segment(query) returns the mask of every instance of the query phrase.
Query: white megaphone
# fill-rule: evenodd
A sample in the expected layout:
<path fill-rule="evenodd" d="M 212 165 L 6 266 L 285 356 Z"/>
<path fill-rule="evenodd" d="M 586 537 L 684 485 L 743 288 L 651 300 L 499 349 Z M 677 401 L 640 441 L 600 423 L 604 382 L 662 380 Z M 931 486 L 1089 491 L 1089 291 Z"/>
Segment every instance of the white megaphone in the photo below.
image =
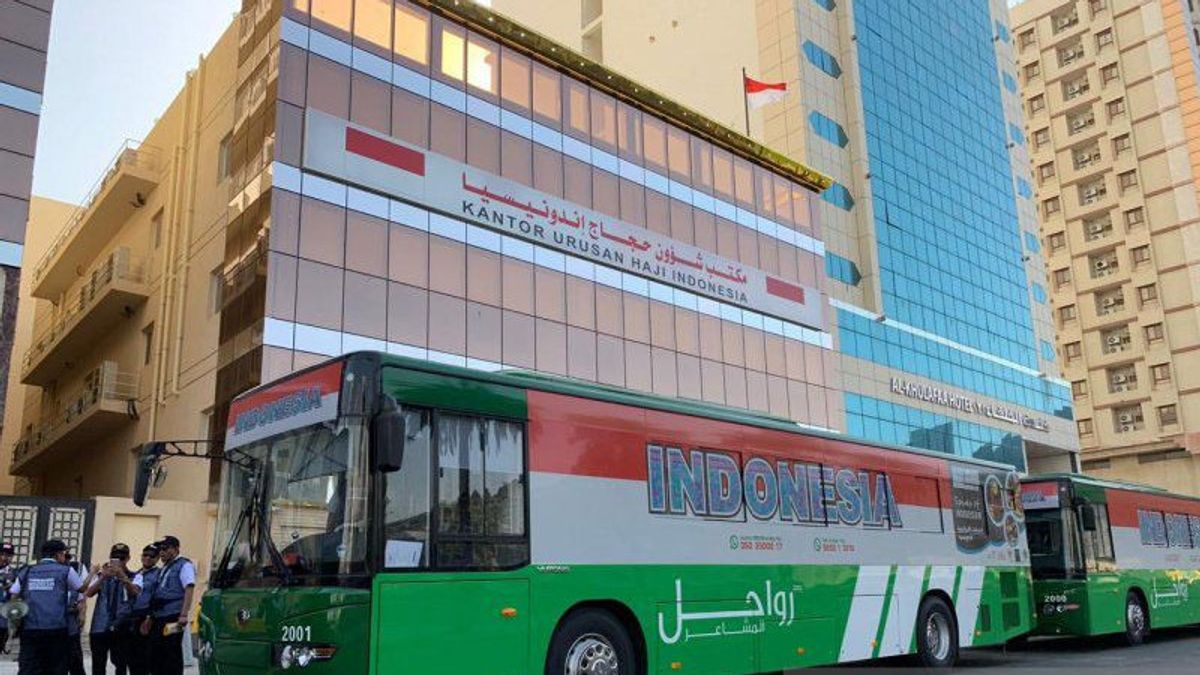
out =
<path fill-rule="evenodd" d="M 29 607 L 27 603 L 19 599 L 14 599 L 0 605 L 0 614 L 10 622 L 18 622 L 24 618 L 29 612 Z"/>

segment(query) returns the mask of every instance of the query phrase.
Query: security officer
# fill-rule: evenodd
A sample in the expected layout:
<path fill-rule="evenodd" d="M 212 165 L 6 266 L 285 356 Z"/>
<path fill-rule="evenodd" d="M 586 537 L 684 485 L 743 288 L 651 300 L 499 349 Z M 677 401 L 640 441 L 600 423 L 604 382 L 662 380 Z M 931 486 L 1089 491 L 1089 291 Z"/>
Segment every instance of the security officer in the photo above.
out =
<path fill-rule="evenodd" d="M 109 562 L 95 567 L 93 571 L 95 578 L 86 593 L 87 597 L 97 596 L 89 633 L 89 639 L 92 657 L 92 675 L 103 675 L 110 659 L 117 675 L 127 675 L 127 646 L 131 640 L 129 623 L 134 601 L 141 589 L 135 584 L 133 575 L 128 569 L 127 565 L 130 555 L 129 547 L 123 543 L 117 543 L 111 549 Z"/>
<path fill-rule="evenodd" d="M 141 568 L 134 577 L 133 583 L 140 591 L 131 601 L 127 650 L 127 663 L 130 675 L 147 675 L 150 671 L 150 636 L 151 626 L 149 620 L 151 612 L 150 607 L 151 598 L 157 586 L 161 569 L 157 566 L 160 554 L 158 548 L 152 544 L 143 548 L 141 558 Z"/>
<path fill-rule="evenodd" d="M 67 671 L 67 658 L 69 650 L 68 625 L 69 593 L 80 591 L 82 581 L 77 573 L 66 564 L 67 546 L 62 540 L 50 539 L 40 547 L 41 559 L 20 573 L 11 590 L 12 594 L 23 599 L 29 605 L 29 611 L 23 621 L 19 659 L 19 675 L 64 675 Z"/>
<path fill-rule="evenodd" d="M 9 543 L 2 543 L 0 547 L 0 605 L 9 600 L 9 588 L 16 579 L 17 569 L 11 562 L 15 554 L 15 547 Z M 7 643 L 10 636 L 8 621 L 4 616 L 0 614 L 0 654 L 8 654 Z"/>
<path fill-rule="evenodd" d="M 150 602 L 152 616 L 150 636 L 151 644 L 150 672 L 154 675 L 183 675 L 182 643 L 183 634 L 188 628 L 195 583 L 195 567 L 191 561 L 180 555 L 180 542 L 175 536 L 166 536 L 154 545 L 159 549 L 163 566 Z"/>

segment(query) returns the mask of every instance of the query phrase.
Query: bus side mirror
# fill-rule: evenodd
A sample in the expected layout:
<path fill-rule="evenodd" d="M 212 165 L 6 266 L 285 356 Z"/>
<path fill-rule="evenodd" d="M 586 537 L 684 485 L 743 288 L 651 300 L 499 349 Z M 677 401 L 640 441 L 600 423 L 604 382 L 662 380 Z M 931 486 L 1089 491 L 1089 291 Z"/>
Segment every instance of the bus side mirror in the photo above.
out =
<path fill-rule="evenodd" d="M 384 473 L 399 471 L 402 465 L 406 435 L 405 416 L 399 408 L 394 408 L 380 413 L 375 419 L 373 432 L 376 451 L 376 469 Z"/>
<path fill-rule="evenodd" d="M 143 506 L 152 483 L 161 483 L 161 480 L 156 480 L 161 459 L 166 449 L 166 442 L 151 442 L 142 446 L 138 455 L 137 464 L 135 468 L 135 480 L 133 492 L 133 503 L 139 507 Z"/>
<path fill-rule="evenodd" d="M 1083 529 L 1090 532 L 1097 530 L 1097 522 L 1095 513 L 1093 509 L 1087 506 L 1083 506 L 1080 511 Z"/>

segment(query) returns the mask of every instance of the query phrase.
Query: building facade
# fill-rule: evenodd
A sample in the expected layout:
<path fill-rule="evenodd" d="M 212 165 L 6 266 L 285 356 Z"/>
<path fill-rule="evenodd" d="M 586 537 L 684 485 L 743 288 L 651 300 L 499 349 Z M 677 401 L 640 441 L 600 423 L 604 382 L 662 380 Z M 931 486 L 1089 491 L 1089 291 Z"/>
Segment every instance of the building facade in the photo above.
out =
<path fill-rule="evenodd" d="M 1084 454 L 1083 469 L 1096 475 L 1140 481 L 1191 494 L 1200 494 L 1200 254 L 1195 243 L 1200 233 L 1197 186 L 1200 175 L 1200 78 L 1200 15 L 1185 1 L 1084 0 L 1077 2 L 1029 0 L 1013 9 L 1013 23 L 1032 172 L 1036 173 L 1042 232 L 1064 376 L 1071 382 Z"/>
<path fill-rule="evenodd" d="M 33 166 L 41 107 L 53 0 L 0 0 L 0 418 L 3 417 L 3 401 L 10 368 L 18 301 L 22 282 L 21 265 L 32 182 Z M 0 480 L 0 491 L 4 491 L 8 481 Z"/>
<path fill-rule="evenodd" d="M 528 0 L 492 0 L 494 9 L 526 20 L 566 44 L 588 48 L 588 35 L 603 34 L 597 56 L 640 79 L 652 76 L 675 52 L 659 48 L 659 35 L 670 35 L 674 45 L 727 44 L 755 78 L 789 83 L 789 98 L 751 114 L 749 128 L 768 145 L 831 176 L 834 182 L 817 203 L 825 247 L 825 274 L 838 329 L 836 366 L 847 416 L 844 431 L 871 439 L 1002 459 L 1036 470 L 1072 469 L 1078 446 L 1068 384 L 1060 378 L 1015 63 L 1016 55 L 1005 2 L 942 3 L 761 0 L 752 6 L 727 2 L 725 11 L 670 1 L 562 3 L 553 13 Z M 727 118 L 741 102 L 740 72 L 724 87 L 725 58 L 693 50 L 686 70 L 671 77 L 682 101 L 713 117 Z"/>

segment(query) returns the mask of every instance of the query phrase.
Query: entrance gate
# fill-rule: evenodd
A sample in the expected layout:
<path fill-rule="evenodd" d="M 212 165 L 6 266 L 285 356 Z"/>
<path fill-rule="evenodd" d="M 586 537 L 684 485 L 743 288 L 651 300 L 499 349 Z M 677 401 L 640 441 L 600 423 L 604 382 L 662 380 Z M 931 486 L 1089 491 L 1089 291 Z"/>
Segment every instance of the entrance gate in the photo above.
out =
<path fill-rule="evenodd" d="M 11 543 L 15 548 L 14 564 L 18 565 L 35 562 L 42 542 L 54 538 L 64 541 L 77 560 L 86 564 L 90 562 L 92 534 L 94 524 L 95 504 L 90 500 L 80 500 L 11 496 L 0 496 L 0 542 Z"/>

